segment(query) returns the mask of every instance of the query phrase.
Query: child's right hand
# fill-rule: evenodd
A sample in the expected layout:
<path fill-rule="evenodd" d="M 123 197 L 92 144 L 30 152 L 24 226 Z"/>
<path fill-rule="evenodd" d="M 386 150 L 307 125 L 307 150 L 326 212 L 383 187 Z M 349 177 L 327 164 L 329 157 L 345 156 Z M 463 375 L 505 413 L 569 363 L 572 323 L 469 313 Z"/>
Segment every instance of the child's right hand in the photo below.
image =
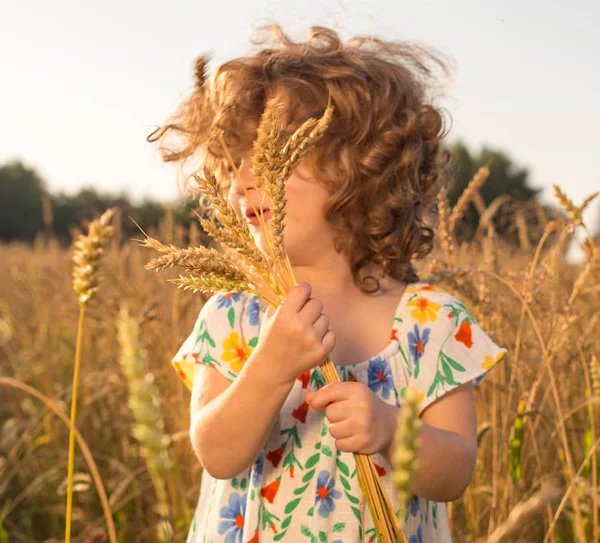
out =
<path fill-rule="evenodd" d="M 265 370 L 268 377 L 276 385 L 291 385 L 299 375 L 320 365 L 335 346 L 335 333 L 329 329 L 329 318 L 322 313 L 323 305 L 320 300 L 310 297 L 312 289 L 309 283 L 303 282 L 292 287 L 279 307 L 267 306 L 260 329 L 258 342 L 253 355 Z"/>

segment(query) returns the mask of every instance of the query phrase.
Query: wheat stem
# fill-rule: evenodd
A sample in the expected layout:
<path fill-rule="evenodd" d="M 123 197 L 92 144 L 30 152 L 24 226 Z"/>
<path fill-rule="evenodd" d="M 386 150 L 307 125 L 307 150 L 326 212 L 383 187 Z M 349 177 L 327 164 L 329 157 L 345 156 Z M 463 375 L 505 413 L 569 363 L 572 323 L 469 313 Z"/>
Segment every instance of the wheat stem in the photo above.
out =
<path fill-rule="evenodd" d="M 69 543 L 71 539 L 72 505 L 73 495 L 74 450 L 75 434 L 73 430 L 75 428 L 77 409 L 77 399 L 81 357 L 82 337 L 86 307 L 85 303 L 80 305 L 79 319 L 78 322 L 76 348 L 72 388 L 72 392 L 70 416 L 70 425 L 68 451 L 67 494 L 65 528 L 65 543 Z"/>

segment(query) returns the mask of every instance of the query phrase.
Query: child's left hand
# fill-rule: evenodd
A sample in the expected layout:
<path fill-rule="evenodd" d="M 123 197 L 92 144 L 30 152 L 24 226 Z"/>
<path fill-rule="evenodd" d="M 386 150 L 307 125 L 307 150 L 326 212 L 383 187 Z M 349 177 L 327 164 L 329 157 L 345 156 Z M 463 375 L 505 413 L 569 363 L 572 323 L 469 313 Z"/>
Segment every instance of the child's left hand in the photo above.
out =
<path fill-rule="evenodd" d="M 329 384 L 315 392 L 306 392 L 306 401 L 314 412 L 324 408 L 326 417 L 330 423 L 330 433 L 335 439 L 336 446 L 340 451 L 367 454 L 373 454 L 387 451 L 393 439 L 397 424 L 399 408 L 386 403 L 365 385 L 359 382 L 340 382 Z"/>

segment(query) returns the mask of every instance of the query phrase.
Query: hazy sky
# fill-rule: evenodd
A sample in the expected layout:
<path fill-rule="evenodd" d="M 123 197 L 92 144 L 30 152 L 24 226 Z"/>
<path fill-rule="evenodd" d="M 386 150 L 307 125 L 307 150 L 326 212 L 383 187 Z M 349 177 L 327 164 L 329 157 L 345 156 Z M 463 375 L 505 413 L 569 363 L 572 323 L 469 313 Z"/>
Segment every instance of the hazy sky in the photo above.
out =
<path fill-rule="evenodd" d="M 544 188 L 544 199 L 551 200 L 551 183 L 559 183 L 577 203 L 600 186 L 599 134 L 600 128 L 600 2 L 596 0 L 550 1 L 532 0 L 487 2 L 404 0 L 339 1 L 305 0 L 301 2 L 256 0 L 130 2 L 111 0 L 99 2 L 3 0 L 0 15 L 0 163 L 17 156 L 40 171 L 52 190 L 73 191 L 84 185 L 115 191 L 125 188 L 131 195 L 170 198 L 178 195 L 173 169 L 162 165 L 154 148 L 144 140 L 147 134 L 170 114 L 192 84 L 192 63 L 201 52 L 212 51 L 215 63 L 249 52 L 249 29 L 270 20 L 278 21 L 291 36 L 305 39 L 311 23 L 335 27 L 345 37 L 370 32 L 384 38 L 419 40 L 452 56 L 458 69 L 445 104 L 453 119 L 452 137 L 462 137 L 474 150 L 485 144 L 505 150 L 531 171 L 533 185 Z M 586 216 L 595 225 L 598 208 L 597 203 Z"/>

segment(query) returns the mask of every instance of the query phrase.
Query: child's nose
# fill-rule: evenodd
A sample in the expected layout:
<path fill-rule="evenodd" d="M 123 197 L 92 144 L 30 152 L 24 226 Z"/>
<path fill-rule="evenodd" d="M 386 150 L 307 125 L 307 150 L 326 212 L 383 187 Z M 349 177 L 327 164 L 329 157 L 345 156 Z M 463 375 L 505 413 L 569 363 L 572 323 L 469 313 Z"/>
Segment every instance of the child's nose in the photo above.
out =
<path fill-rule="evenodd" d="M 247 191 L 253 190 L 257 190 L 256 181 L 252 173 L 252 166 L 250 160 L 245 158 L 241 162 L 238 171 L 239 171 L 239 175 L 235 182 L 237 185 L 237 191 L 241 196 L 245 193 L 244 189 Z"/>

